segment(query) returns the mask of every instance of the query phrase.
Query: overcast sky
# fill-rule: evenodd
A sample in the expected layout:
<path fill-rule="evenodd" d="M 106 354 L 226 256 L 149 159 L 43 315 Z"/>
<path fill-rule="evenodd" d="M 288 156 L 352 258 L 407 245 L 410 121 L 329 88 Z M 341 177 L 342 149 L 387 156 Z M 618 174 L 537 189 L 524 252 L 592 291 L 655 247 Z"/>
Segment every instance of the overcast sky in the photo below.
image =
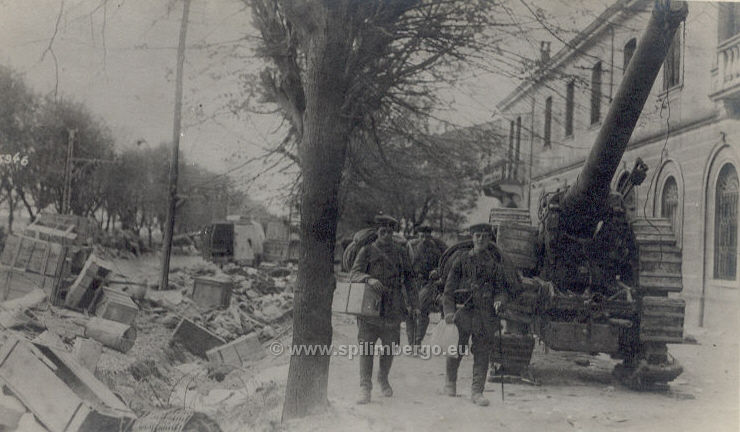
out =
<path fill-rule="evenodd" d="M 143 139 L 152 146 L 172 139 L 175 61 L 182 2 L 170 0 L 0 0 L 0 62 L 23 74 L 28 85 L 38 92 L 68 97 L 82 102 L 111 128 L 119 146 L 126 146 Z M 186 156 L 216 172 L 222 172 L 239 167 L 279 139 L 280 117 L 242 113 L 238 119 L 227 111 L 226 102 L 240 91 L 240 73 L 257 71 L 263 66 L 253 57 L 249 46 L 254 43 L 255 32 L 251 27 L 251 14 L 241 0 L 193 0 L 189 22 L 185 85 L 184 126 L 181 147 Z M 492 118 L 497 100 L 513 88 L 515 82 L 481 72 L 467 74 L 467 82 L 447 91 L 447 97 L 455 102 L 455 110 L 447 113 L 451 120 L 466 124 L 488 121 Z M 565 25 L 589 21 L 608 4 L 608 0 L 586 0 L 587 8 L 574 8 L 562 0 L 529 2 L 546 9 Z M 281 174 L 267 174 L 259 177 L 248 192 L 259 199 L 269 198 L 286 180 Z M 245 185 L 264 166 L 260 163 L 250 163 L 232 173 L 238 186 Z M 537 37 L 529 41 L 519 41 L 522 54 L 531 56 Z M 512 1 L 512 6 L 521 8 L 521 2 Z"/>

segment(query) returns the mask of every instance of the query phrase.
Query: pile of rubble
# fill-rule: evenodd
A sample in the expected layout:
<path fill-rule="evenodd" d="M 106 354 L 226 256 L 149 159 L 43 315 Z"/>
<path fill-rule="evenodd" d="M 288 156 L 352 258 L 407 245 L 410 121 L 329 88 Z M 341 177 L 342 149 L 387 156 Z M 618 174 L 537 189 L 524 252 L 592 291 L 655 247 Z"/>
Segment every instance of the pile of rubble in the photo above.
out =
<path fill-rule="evenodd" d="M 270 277 L 265 271 L 249 267 L 240 267 L 228 265 L 221 269 L 212 264 L 204 263 L 198 266 L 184 269 L 173 269 L 169 277 L 171 290 L 167 291 L 149 291 L 146 299 L 155 310 L 163 314 L 160 319 L 172 328 L 183 318 L 187 319 L 229 342 L 241 336 L 258 331 L 261 341 L 275 336 L 278 329 L 291 316 L 293 293 L 279 286 L 285 286 L 290 276 L 279 278 Z"/>
<path fill-rule="evenodd" d="M 17 238 L 7 243 L 15 250 L 3 254 L 0 266 L 7 284 L 0 308 L 0 431 L 42 431 L 153 430 L 146 424 L 167 421 L 171 430 L 182 430 L 186 424 L 208 425 L 206 430 L 218 430 L 218 424 L 190 409 L 183 409 L 186 392 L 193 393 L 193 382 L 207 380 L 200 392 L 220 394 L 215 385 L 231 372 L 249 367 L 250 363 L 264 356 L 263 342 L 283 334 L 290 328 L 293 296 L 294 268 L 267 267 L 258 269 L 227 264 L 222 268 L 203 262 L 193 266 L 170 269 L 169 290 L 160 291 L 115 272 L 115 266 L 88 249 L 76 275 L 67 270 L 47 272 L 51 265 L 69 265 L 70 259 L 52 262 L 50 257 L 64 249 L 40 239 Z M 184 384 L 184 394 L 178 396 L 175 391 Z M 40 262 L 37 256 L 41 246 L 45 248 Z"/>

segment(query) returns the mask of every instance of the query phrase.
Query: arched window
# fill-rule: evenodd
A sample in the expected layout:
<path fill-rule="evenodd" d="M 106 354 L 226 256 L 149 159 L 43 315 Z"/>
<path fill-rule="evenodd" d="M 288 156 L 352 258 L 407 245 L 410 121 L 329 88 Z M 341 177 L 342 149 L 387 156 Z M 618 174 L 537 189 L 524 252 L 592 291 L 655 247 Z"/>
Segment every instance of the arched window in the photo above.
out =
<path fill-rule="evenodd" d="M 623 71 L 626 71 L 627 68 L 636 48 L 636 39 L 632 38 L 625 44 L 623 52 L 624 57 L 623 60 Z"/>
<path fill-rule="evenodd" d="M 623 197 L 624 201 L 625 209 L 626 213 L 630 219 L 634 218 L 636 214 L 636 205 L 635 190 L 633 187 L 627 194 L 627 195 Z M 625 172 L 620 178 L 617 184 L 617 190 L 621 191 L 626 184 L 629 178 L 629 173 Z"/>
<path fill-rule="evenodd" d="M 738 195 L 739 185 L 737 172 L 731 164 L 727 164 L 720 169 L 716 186 L 715 203 L 714 265 L 714 279 L 736 280 L 737 276 L 738 212 Z"/>
<path fill-rule="evenodd" d="M 678 236 L 678 231 L 680 227 L 679 196 L 678 187 L 674 177 L 670 176 L 665 181 L 662 192 L 660 210 L 660 216 L 669 219 L 673 228 L 674 233 Z"/>

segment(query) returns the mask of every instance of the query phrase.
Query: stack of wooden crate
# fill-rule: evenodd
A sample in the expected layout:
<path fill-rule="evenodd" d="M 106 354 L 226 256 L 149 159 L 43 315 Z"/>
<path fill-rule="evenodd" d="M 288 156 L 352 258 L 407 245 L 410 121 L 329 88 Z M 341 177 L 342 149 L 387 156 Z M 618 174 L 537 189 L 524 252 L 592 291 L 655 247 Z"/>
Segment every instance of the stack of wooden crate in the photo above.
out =
<path fill-rule="evenodd" d="M 56 295 L 65 272 L 69 272 L 68 263 L 66 259 L 69 252 L 68 248 L 62 244 L 14 235 L 9 235 L 0 258 L 0 301 L 21 297 L 36 288 L 42 289 L 52 298 Z"/>
<path fill-rule="evenodd" d="M 489 222 L 495 227 L 503 223 L 513 223 L 527 225 L 531 225 L 531 220 L 528 209 L 524 208 L 492 208 L 489 217 Z"/>
<path fill-rule="evenodd" d="M 41 213 L 37 217 L 23 232 L 24 236 L 55 242 L 67 245 L 75 245 L 79 246 L 92 244 L 98 230 L 98 226 L 94 219 L 73 215 L 63 215 L 47 213 Z"/>
<path fill-rule="evenodd" d="M 64 350 L 40 344 L 34 344 L 22 339 L 12 337 L 0 349 L 0 379 L 25 406 L 33 413 L 36 419 L 50 432 L 86 432 L 127 430 L 136 419 L 136 414 L 127 407 L 120 399 L 69 353 Z"/>

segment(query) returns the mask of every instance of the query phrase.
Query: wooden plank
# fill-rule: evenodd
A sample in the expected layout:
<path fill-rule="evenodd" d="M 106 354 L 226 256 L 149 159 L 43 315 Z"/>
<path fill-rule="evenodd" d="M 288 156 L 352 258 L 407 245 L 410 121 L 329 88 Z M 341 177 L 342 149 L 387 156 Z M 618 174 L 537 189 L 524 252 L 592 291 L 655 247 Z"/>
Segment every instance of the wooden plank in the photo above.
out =
<path fill-rule="evenodd" d="M 42 351 L 54 361 L 69 369 L 77 383 L 69 383 L 75 385 L 84 386 L 84 394 L 87 395 L 86 399 L 98 413 L 105 415 L 133 419 L 137 416 L 104 384 L 95 377 L 93 373 L 76 360 L 72 354 L 54 347 L 44 347 Z"/>

